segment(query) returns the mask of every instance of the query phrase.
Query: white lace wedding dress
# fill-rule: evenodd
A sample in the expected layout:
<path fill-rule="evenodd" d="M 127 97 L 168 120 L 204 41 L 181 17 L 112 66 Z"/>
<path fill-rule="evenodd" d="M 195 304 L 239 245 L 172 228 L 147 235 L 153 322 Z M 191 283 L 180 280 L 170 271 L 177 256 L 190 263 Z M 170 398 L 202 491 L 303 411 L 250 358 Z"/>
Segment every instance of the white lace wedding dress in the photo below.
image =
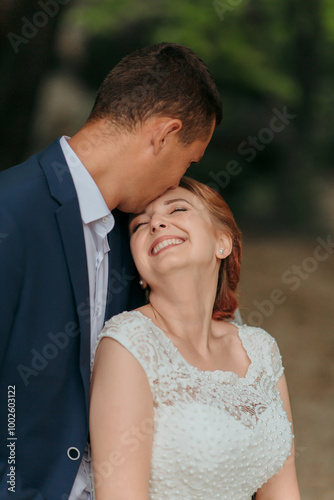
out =
<path fill-rule="evenodd" d="M 289 455 L 293 438 L 291 428 L 276 385 L 283 372 L 281 357 L 275 340 L 262 329 L 246 326 L 239 326 L 239 336 L 251 362 L 245 377 L 240 378 L 234 372 L 214 371 L 201 371 L 187 362 L 161 329 L 137 310 L 117 315 L 107 322 L 100 336 L 106 336 L 115 339 L 134 355 L 145 371 L 151 388 L 154 404 L 154 432 L 150 487 L 150 500 L 191 500 L 195 499 L 212 500 L 250 500 L 253 493 L 280 469 Z"/>

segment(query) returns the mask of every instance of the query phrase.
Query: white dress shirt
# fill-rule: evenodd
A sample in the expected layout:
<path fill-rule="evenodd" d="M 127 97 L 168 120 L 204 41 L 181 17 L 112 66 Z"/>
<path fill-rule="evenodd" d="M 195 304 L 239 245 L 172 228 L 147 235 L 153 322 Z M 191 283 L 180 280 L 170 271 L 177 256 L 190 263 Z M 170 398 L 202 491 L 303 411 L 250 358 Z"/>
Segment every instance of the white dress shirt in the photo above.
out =
<path fill-rule="evenodd" d="M 63 136 L 59 141 L 71 174 L 77 194 L 82 220 L 86 252 L 89 283 L 90 314 L 91 332 L 91 359 L 94 353 L 97 341 L 97 337 L 104 325 L 108 279 L 108 253 L 110 249 L 106 235 L 114 228 L 115 220 L 95 182 L 76 154 L 68 144 L 68 137 Z M 91 483 L 87 466 L 89 459 L 87 447 L 70 495 L 69 500 L 90 500 Z"/>

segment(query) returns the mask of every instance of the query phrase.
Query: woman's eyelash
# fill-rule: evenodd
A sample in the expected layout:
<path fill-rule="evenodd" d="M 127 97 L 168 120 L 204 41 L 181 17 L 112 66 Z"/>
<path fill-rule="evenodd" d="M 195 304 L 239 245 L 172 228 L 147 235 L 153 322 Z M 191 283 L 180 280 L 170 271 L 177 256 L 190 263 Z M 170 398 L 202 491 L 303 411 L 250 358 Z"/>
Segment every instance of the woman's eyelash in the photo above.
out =
<path fill-rule="evenodd" d="M 135 231 L 136 233 L 136 230 L 142 225 L 147 223 L 145 222 L 137 222 L 139 223 L 135 224 L 132 230 L 132 235 Z"/>
<path fill-rule="evenodd" d="M 183 207 L 178 207 L 180 208 L 175 208 L 171 213 L 175 212 L 176 211 L 187 211 L 187 209 Z"/>
<path fill-rule="evenodd" d="M 144 221 L 145 222 L 139 222 L 134 225 L 132 229 L 132 233 L 130 234 L 134 234 L 141 225 L 146 224 L 148 223 Z M 187 211 L 187 208 L 183 207 L 177 207 L 171 211 L 171 214 L 178 211 Z"/>

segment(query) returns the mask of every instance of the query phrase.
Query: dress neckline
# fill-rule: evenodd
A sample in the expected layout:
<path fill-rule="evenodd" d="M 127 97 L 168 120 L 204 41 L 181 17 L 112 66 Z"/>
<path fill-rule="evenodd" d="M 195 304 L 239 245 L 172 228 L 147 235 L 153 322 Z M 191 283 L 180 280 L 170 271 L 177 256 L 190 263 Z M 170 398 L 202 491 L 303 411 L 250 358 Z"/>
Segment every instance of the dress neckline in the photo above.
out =
<path fill-rule="evenodd" d="M 173 350 L 183 364 L 198 374 L 206 375 L 207 376 L 220 377 L 225 376 L 238 381 L 242 381 L 247 379 L 253 370 L 254 365 L 254 361 L 253 357 L 250 353 L 245 344 L 247 344 L 247 336 L 243 334 L 245 334 L 245 325 L 240 325 L 235 323 L 231 321 L 230 323 L 234 325 L 238 330 L 238 335 L 244 349 L 250 361 L 250 363 L 244 376 L 240 377 L 236 372 L 232 371 L 227 371 L 218 369 L 214 370 L 201 370 L 197 367 L 188 362 L 180 352 L 178 348 L 174 345 L 171 339 L 167 336 L 165 332 L 154 323 L 152 319 L 142 313 L 138 310 L 134 310 L 130 313 L 135 313 L 145 319 L 151 324 L 153 328 L 165 342 L 169 349 Z"/>

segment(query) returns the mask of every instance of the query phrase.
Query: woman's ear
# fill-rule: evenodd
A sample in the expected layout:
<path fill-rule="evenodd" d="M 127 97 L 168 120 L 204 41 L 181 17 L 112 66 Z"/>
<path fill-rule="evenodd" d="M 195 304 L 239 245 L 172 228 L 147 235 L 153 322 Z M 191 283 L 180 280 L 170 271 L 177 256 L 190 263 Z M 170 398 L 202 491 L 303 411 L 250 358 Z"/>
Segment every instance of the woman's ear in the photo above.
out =
<path fill-rule="evenodd" d="M 230 255 L 232 251 L 232 238 L 227 234 L 221 234 L 218 239 L 217 242 L 216 257 L 219 259 L 223 259 Z"/>

